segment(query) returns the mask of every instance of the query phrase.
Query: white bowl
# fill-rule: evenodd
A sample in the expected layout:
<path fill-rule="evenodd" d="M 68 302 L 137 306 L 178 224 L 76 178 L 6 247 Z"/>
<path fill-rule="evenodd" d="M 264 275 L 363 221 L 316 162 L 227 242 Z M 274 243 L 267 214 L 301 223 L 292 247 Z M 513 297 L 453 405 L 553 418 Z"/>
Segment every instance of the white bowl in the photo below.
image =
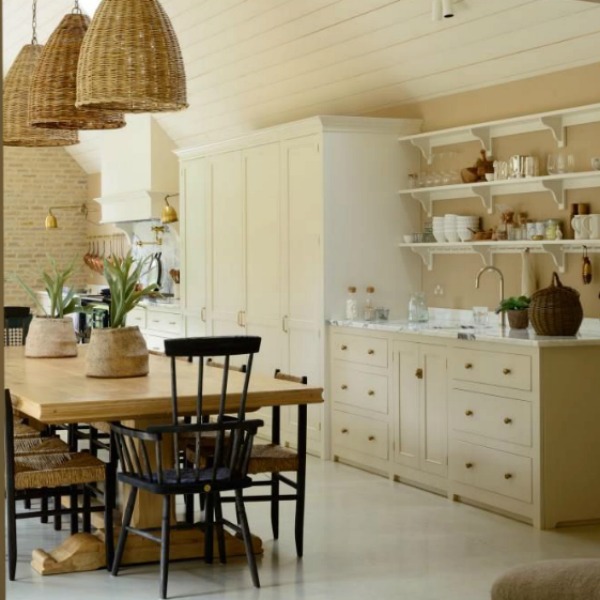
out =
<path fill-rule="evenodd" d="M 433 235 L 437 243 L 442 243 L 446 242 L 446 240 L 445 235 L 443 231 L 438 231 L 434 229 L 433 231 Z"/>
<path fill-rule="evenodd" d="M 445 236 L 449 243 L 456 243 L 460 241 L 459 234 L 455 231 L 451 232 L 445 232 Z"/>
<path fill-rule="evenodd" d="M 460 239 L 463 242 L 471 241 L 473 237 L 473 232 L 467 229 L 459 229 L 458 232 Z"/>
<path fill-rule="evenodd" d="M 404 234 L 403 237 L 404 243 L 413 243 L 414 241 L 414 234 Z"/>
<path fill-rule="evenodd" d="M 590 160 L 591 166 L 593 170 L 600 170 L 600 157 L 592 157 Z"/>

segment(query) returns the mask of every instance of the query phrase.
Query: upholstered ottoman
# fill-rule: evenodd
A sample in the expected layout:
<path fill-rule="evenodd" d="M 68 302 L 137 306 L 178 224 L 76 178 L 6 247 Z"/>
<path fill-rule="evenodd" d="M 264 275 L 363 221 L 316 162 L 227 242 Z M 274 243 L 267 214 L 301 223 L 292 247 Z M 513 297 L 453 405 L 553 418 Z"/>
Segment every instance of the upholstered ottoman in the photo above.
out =
<path fill-rule="evenodd" d="M 513 568 L 494 582 L 491 595 L 492 600 L 600 600 L 600 559 L 561 559 L 543 561 Z"/>

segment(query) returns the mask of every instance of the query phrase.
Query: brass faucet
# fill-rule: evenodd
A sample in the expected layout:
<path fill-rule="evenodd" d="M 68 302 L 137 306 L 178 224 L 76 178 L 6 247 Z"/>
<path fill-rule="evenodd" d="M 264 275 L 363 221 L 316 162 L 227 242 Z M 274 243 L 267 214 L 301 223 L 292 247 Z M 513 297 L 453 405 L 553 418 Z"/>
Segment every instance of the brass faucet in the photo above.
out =
<path fill-rule="evenodd" d="M 491 266 L 486 266 L 481 269 L 477 274 L 475 284 L 476 289 L 478 289 L 481 275 L 485 272 L 489 270 L 498 273 L 500 281 L 500 304 L 504 298 L 504 278 L 502 273 L 497 267 Z M 506 326 L 506 315 L 505 311 L 501 311 L 501 327 L 504 329 Z"/>

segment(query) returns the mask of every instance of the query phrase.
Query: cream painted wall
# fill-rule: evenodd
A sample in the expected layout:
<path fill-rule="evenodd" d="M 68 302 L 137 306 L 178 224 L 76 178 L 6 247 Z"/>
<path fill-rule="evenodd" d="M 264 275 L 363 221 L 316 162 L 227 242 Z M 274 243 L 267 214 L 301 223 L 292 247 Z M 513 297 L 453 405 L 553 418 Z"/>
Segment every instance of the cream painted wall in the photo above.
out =
<path fill-rule="evenodd" d="M 369 114 L 381 117 L 415 117 L 423 119 L 426 131 L 600 102 L 600 62 L 587 66 L 524 80 L 431 100 L 417 104 L 403 105 Z M 474 288 L 475 275 L 482 265 L 481 259 L 475 256 L 447 256 L 435 258 L 433 271 L 423 270 L 423 289 L 427 293 L 428 305 L 434 307 L 469 308 L 475 305 L 486 305 L 493 309 L 497 304 L 498 294 L 497 282 L 492 274 L 486 274 L 479 291 Z M 590 285 L 584 286 L 581 277 L 581 256 L 569 255 L 566 273 L 560 276 L 564 284 L 574 287 L 580 291 L 586 317 L 600 317 L 600 255 L 592 255 L 594 278 Z M 555 150 L 550 133 L 536 133 L 508 137 L 497 140 L 494 145 L 494 157 L 503 160 L 514 154 L 534 154 L 544 158 L 548 152 Z M 576 156 L 576 170 L 589 170 L 589 157 L 600 156 L 600 123 L 568 128 L 567 150 Z M 569 210 L 559 211 L 553 201 L 543 194 L 503 196 L 499 202 L 514 207 L 517 211 L 526 211 L 532 219 L 558 218 L 565 224 Z M 452 213 L 481 215 L 486 229 L 499 223 L 498 215 L 487 215 L 478 200 L 455 200 L 435 203 L 434 214 Z M 493 263 L 505 273 L 507 295 L 520 294 L 521 260 L 519 255 L 496 256 Z M 454 157 L 439 166 L 460 168 L 474 164 L 479 151 L 478 144 L 466 144 L 450 148 L 460 152 Z M 588 202 L 591 206 L 591 212 L 600 213 L 600 188 L 568 192 L 568 202 Z M 541 288 L 550 284 L 554 264 L 548 255 L 537 255 L 533 260 Z M 445 290 L 441 297 L 432 293 L 438 284 Z"/>

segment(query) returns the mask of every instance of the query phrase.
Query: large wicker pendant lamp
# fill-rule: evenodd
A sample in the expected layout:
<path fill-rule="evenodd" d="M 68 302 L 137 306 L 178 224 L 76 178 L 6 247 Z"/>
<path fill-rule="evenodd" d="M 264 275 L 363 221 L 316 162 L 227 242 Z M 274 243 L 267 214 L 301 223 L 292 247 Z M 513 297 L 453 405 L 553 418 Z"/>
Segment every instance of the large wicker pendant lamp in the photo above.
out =
<path fill-rule="evenodd" d="M 176 111 L 187 107 L 186 83 L 184 66 L 178 41 L 169 19 L 158 0 L 103 0 L 98 9 L 82 44 L 77 75 L 77 107 L 94 108 L 105 110 L 119 110 L 130 113 Z"/>
<path fill-rule="evenodd" d="M 90 18 L 82 13 L 76 0 L 73 12 L 65 16 L 47 41 L 34 73 L 30 93 L 30 124 L 36 127 L 50 128 L 92 130 L 114 129 L 126 126 L 122 113 L 89 109 L 79 109 L 75 107 L 77 84 L 77 66 L 82 42 L 90 23 Z"/>
<path fill-rule="evenodd" d="M 31 82 L 35 68 L 43 50 L 43 46 L 37 44 L 36 31 L 36 0 L 33 1 L 33 32 L 32 43 L 24 46 L 9 70 L 4 81 L 3 102 L 3 144 L 7 146 L 40 147 L 48 147 L 73 145 L 78 143 L 78 135 L 76 131 L 63 130 L 59 129 L 49 130 L 32 127 L 29 123 L 29 94 Z"/>

